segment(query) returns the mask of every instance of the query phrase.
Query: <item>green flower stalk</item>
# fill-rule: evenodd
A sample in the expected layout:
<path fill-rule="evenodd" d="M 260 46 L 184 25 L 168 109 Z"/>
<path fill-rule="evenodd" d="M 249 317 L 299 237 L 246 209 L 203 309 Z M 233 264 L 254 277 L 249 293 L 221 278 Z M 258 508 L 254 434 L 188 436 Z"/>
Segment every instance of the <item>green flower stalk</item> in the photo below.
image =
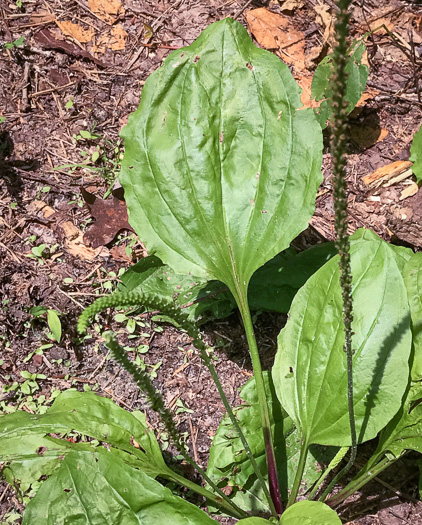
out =
<path fill-rule="evenodd" d="M 346 354 L 348 386 L 348 404 L 351 440 L 351 454 L 347 465 L 337 474 L 324 494 L 323 499 L 333 486 L 352 466 L 356 457 L 357 442 L 354 411 L 353 388 L 353 360 L 352 337 L 353 306 L 352 299 L 352 279 L 350 259 L 350 245 L 347 230 L 348 223 L 346 185 L 346 163 L 347 109 L 348 103 L 345 97 L 347 76 L 346 72 L 349 28 L 348 29 L 349 15 L 347 11 L 352 0 L 338 0 L 337 5 L 339 9 L 335 26 L 336 45 L 333 54 L 333 70 L 331 78 L 332 92 L 331 104 L 333 113 L 331 123 L 331 147 L 334 193 L 335 228 L 336 236 L 335 242 L 340 258 L 340 281 L 343 299 L 343 314 L 345 338 L 344 350 Z"/>
<path fill-rule="evenodd" d="M 78 330 L 81 334 L 85 332 L 89 321 L 95 314 L 112 307 L 138 306 L 143 305 L 149 308 L 157 309 L 175 320 L 192 338 L 192 343 L 199 351 L 202 360 L 210 372 L 229 417 L 245 449 L 246 453 L 261 484 L 273 515 L 277 515 L 269 490 L 242 430 L 227 399 L 207 348 L 196 325 L 188 320 L 186 316 L 173 302 L 161 297 L 139 291 L 116 293 L 99 299 L 87 308 L 81 315 L 78 322 Z M 127 357 L 114 338 L 107 334 L 107 345 L 114 357 L 135 379 L 140 389 L 146 393 L 152 408 L 157 411 L 166 427 L 173 442 L 184 456 L 186 461 L 193 465 L 216 492 L 228 499 L 208 477 L 206 473 L 189 457 L 185 457 L 185 451 L 182 444 L 171 413 L 165 406 L 160 393 L 155 390 L 147 374 L 136 367 Z M 236 510 L 242 511 L 236 505 L 232 503 Z"/>

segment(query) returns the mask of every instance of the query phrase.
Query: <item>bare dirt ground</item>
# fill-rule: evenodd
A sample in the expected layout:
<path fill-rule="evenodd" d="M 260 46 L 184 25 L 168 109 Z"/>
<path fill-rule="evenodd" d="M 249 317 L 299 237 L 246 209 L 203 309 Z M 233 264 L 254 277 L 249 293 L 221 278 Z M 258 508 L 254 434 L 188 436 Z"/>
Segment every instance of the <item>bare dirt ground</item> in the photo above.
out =
<path fill-rule="evenodd" d="M 251 11 L 263 7 L 288 19 L 288 26 L 301 33 L 303 66 L 299 68 L 297 56 L 277 41 L 273 51 L 288 63 L 298 81 L 313 71 L 330 46 L 333 1 L 326 0 L 296 0 L 286 1 L 202 0 L 122 0 L 122 6 L 104 17 L 100 1 L 72 0 L 0 0 L 0 43 L 0 56 L 0 139 L 0 301 L 0 383 L 0 411 L 5 412 L 21 409 L 34 413 L 50 406 L 56 392 L 72 386 L 111 397 L 124 408 L 146 410 L 150 423 L 158 425 L 158 435 L 164 448 L 168 445 L 158 423 L 130 378 L 109 358 L 99 333 L 108 326 L 122 332 L 125 324 L 104 315 L 84 341 L 78 339 L 75 329 L 77 317 L 95 298 L 115 289 L 121 271 L 147 253 L 144 247 L 129 229 L 118 191 L 104 203 L 101 198 L 117 176 L 122 146 L 117 135 L 130 114 L 137 107 L 145 80 L 172 50 L 190 44 L 208 24 L 231 15 L 252 30 Z M 401 0 L 354 1 L 351 22 L 354 38 L 385 23 L 386 27 L 367 39 L 370 74 L 366 101 L 352 114 L 349 152 L 350 230 L 366 225 L 391 242 L 422 249 L 422 194 L 407 171 L 411 139 L 421 125 L 422 103 L 419 87 L 422 47 L 422 8 L 419 3 Z M 224 411 L 213 384 L 188 338 L 173 327 L 156 324 L 146 313 L 136 317 L 135 343 L 143 347 L 137 357 L 152 373 L 168 404 L 178 411 L 179 429 L 186 433 L 192 453 L 205 465 L 210 444 Z M 408 456 L 342 507 L 342 520 L 357 524 L 422 524 L 422 505 L 419 500 L 417 458 Z M 238 402 L 238 389 L 251 375 L 246 344 L 237 314 L 227 319 L 206 324 L 203 330 L 218 349 L 218 370 L 230 402 Z M 329 153 L 324 152 L 324 181 L 318 194 L 316 212 L 306 236 L 306 243 L 333 238 L 333 216 Z M 276 337 L 285 320 L 282 315 L 266 314 L 257 318 L 257 331 L 267 369 L 271 366 L 276 346 Z M 20 523 L 23 507 L 7 484 L 0 485 L 0 523 Z M 59 311 L 62 329 L 60 343 L 49 338 L 45 317 L 36 318 L 28 311 L 36 305 Z M 253 31 L 259 45 L 264 46 L 273 29 L 264 26 L 264 37 Z M 371 180 L 363 179 L 382 168 Z M 92 195 L 99 197 L 94 205 Z"/>

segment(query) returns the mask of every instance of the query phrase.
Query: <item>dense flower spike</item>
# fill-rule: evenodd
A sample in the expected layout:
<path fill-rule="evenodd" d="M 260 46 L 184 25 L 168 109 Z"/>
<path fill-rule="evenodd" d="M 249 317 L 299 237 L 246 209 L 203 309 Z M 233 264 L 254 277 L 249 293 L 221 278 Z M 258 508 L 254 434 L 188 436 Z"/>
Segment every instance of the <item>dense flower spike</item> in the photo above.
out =
<path fill-rule="evenodd" d="M 161 297 L 139 291 L 130 291 L 132 292 L 115 293 L 109 296 L 100 298 L 87 308 L 81 315 L 78 322 L 78 333 L 85 333 L 89 320 L 95 315 L 108 308 L 114 307 L 143 306 L 157 310 L 170 317 L 192 337 L 192 344 L 199 350 L 201 358 L 211 375 L 231 421 L 239 436 L 256 474 L 269 501 L 271 500 L 268 488 L 251 450 L 227 399 L 216 371 L 197 325 L 189 320 L 187 315 L 171 301 Z M 186 453 L 182 446 L 177 429 L 172 418 L 172 414 L 165 406 L 160 393 L 155 390 L 147 374 L 134 365 L 127 357 L 124 351 L 118 344 L 114 337 L 107 333 L 107 345 L 116 360 L 133 376 L 139 387 L 147 396 L 152 408 L 158 412 L 177 448 L 184 454 Z M 215 488 L 214 484 L 198 466 L 194 464 L 210 485 Z"/>
<path fill-rule="evenodd" d="M 339 0 L 337 4 L 339 9 L 335 26 L 335 35 L 337 44 L 333 54 L 333 70 L 331 78 L 332 88 L 332 97 L 331 104 L 333 111 L 331 123 L 331 147 L 334 193 L 335 226 L 336 236 L 335 244 L 340 256 L 340 281 L 343 298 L 343 315 L 345 335 L 345 348 L 347 363 L 348 385 L 348 404 L 352 446 L 350 459 L 347 465 L 334 479 L 326 493 L 330 490 L 334 483 L 349 470 L 355 461 L 357 443 L 355 423 L 353 393 L 353 361 L 352 336 L 353 307 L 352 300 L 352 280 L 350 260 L 350 245 L 347 230 L 348 223 L 346 186 L 346 153 L 347 109 L 348 103 L 345 98 L 347 77 L 345 69 L 347 64 L 347 42 L 349 30 L 348 25 L 350 15 L 346 12 L 352 0 Z"/>

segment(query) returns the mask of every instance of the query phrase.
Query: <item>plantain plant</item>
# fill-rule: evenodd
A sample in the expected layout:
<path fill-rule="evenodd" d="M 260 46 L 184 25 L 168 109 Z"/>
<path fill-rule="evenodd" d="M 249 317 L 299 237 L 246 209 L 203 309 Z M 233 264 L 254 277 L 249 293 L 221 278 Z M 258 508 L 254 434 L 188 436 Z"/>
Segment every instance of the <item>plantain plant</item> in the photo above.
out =
<path fill-rule="evenodd" d="M 77 329 L 84 333 L 91 317 L 107 308 L 141 306 L 155 310 L 188 332 L 215 382 L 227 412 L 213 440 L 206 472 L 191 458 L 160 393 L 154 388 L 148 375 L 132 363 L 111 333 L 105 334 L 106 343 L 115 359 L 129 371 L 165 424 L 173 442 L 187 462 L 199 470 L 207 487 L 190 482 L 165 464 L 154 435 L 139 412 L 129 413 L 101 396 L 69 390 L 60 395 L 45 415 L 14 413 L 0 418 L 0 460 L 6 462 L 2 474 L 21 492 L 39 489 L 26 508 L 22 524 L 84 523 L 207 524 L 216 523 L 208 514 L 176 495 L 156 479 L 171 481 L 200 495 L 212 511 L 235 517 L 243 525 L 307 523 L 313 525 L 341 523 L 333 507 L 410 449 L 421 451 L 422 413 L 418 401 L 422 396 L 421 298 L 422 262 L 420 254 L 387 244 L 369 230 L 358 230 L 350 239 L 345 236 L 346 212 L 343 151 L 345 117 L 365 87 L 367 73 L 359 64 L 360 54 L 346 48 L 347 2 L 341 2 L 339 19 L 340 47 L 332 58 L 338 78 L 324 84 L 318 70 L 318 98 L 325 98 L 333 137 L 339 229 L 336 254 L 332 244 L 297 254 L 289 246 L 311 218 L 321 177 L 323 111 L 301 108 L 300 90 L 287 67 L 275 56 L 254 46 L 243 26 L 228 18 L 209 26 L 191 46 L 172 53 L 145 84 L 140 105 L 121 134 L 126 144 L 120 179 L 124 188 L 131 223 L 152 255 L 127 272 L 121 291 L 97 301 L 82 313 Z M 240 310 L 255 376 L 242 388 L 243 406 L 230 408 L 198 326 L 198 319 L 227 315 L 236 306 Z M 287 324 L 280 333 L 274 366 L 270 372 L 262 370 L 249 306 L 289 312 Z M 376 453 L 350 484 L 329 500 L 321 485 L 351 448 L 351 467 L 357 445 L 379 436 Z M 71 432 L 90 439 L 66 440 Z M 296 501 L 308 493 L 310 500 Z"/>

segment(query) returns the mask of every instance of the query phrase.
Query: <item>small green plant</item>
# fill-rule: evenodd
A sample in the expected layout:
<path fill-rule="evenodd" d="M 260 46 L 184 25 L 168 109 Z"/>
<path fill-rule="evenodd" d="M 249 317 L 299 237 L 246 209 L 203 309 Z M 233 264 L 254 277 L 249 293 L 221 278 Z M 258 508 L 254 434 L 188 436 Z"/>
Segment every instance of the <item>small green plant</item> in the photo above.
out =
<path fill-rule="evenodd" d="M 49 308 L 42 306 L 31 307 L 30 312 L 33 317 L 37 319 L 46 317 L 47 324 L 51 331 L 51 334 L 48 334 L 51 340 L 52 338 L 59 343 L 61 339 L 62 331 L 61 322 L 59 317 L 61 314 L 57 310 Z"/>
<path fill-rule="evenodd" d="M 78 167 L 99 173 L 104 178 L 109 186 L 104 195 L 104 199 L 109 196 L 119 175 L 120 165 L 123 154 L 122 140 L 112 141 L 95 132 L 96 124 L 90 130 L 80 130 L 79 133 L 73 135 L 72 142 L 82 146 L 80 152 L 81 158 L 87 159 L 82 163 L 75 163 L 62 165 L 52 169 L 59 170 L 68 169 L 73 173 Z M 66 109 L 71 109 L 73 106 L 73 98 L 66 103 Z"/>
<path fill-rule="evenodd" d="M 132 226 L 155 255 L 138 263 L 123 276 L 120 290 L 96 301 L 82 313 L 77 327 L 84 334 L 92 317 L 113 306 L 126 309 L 116 320 L 125 323 L 131 336 L 141 327 L 127 312 L 128 307 L 158 310 L 162 318 L 187 331 L 214 381 L 227 413 L 214 438 L 206 471 L 191 458 L 171 412 L 152 382 L 156 370 L 146 366 L 141 357 L 133 363 L 112 332 L 102 334 L 113 358 L 130 373 L 164 423 L 168 439 L 207 482 L 206 489 L 180 476 L 165 464 L 154 434 L 146 425 L 142 415 L 123 410 L 109 400 L 88 392 L 66 391 L 57 398 L 50 410 L 38 417 L 20 411 L 0 419 L 0 460 L 6 462 L 5 479 L 18 486 L 48 476 L 27 506 L 22 525 L 77 518 L 83 523 L 156 523 L 157 515 L 175 525 L 217 523 L 209 515 L 174 494 L 155 479 L 166 479 L 201 495 L 211 511 L 236 517 L 241 525 L 308 523 L 312 525 L 340 525 L 340 520 L 333 507 L 411 449 L 422 452 L 422 364 L 421 323 L 422 256 L 406 248 L 390 246 L 368 230 L 359 230 L 349 239 L 345 233 L 347 216 L 344 189 L 344 121 L 352 99 L 350 90 L 364 91 L 361 67 L 350 67 L 348 79 L 344 75 L 349 63 L 359 61 L 359 53 L 346 53 L 347 1 L 341 1 L 337 27 L 339 48 L 331 59 L 336 72 L 324 91 L 332 135 L 335 182 L 338 256 L 330 245 L 297 254 L 288 246 L 308 224 L 321 178 L 323 120 L 319 112 L 301 108 L 300 91 L 289 70 L 277 57 L 255 47 L 241 24 L 229 19 L 211 25 L 190 47 L 173 52 L 145 84 L 140 105 L 123 132 L 125 151 L 121 175 Z M 213 351 L 203 342 L 197 320 L 230 312 L 235 306 L 240 310 L 255 374 L 240 391 L 245 404 L 231 408 L 215 370 Z M 271 372 L 262 371 L 251 314 L 252 304 L 289 312 L 288 322 L 279 334 L 277 354 Z M 378 448 L 365 466 L 343 490 L 332 496 L 320 487 L 351 450 L 350 467 L 358 445 L 378 437 Z M 70 430 L 78 433 L 74 443 L 65 439 Z M 297 502 L 298 496 L 308 494 L 309 500 Z M 213 301 L 225 306 L 219 311 L 213 307 Z"/>
<path fill-rule="evenodd" d="M 9 50 L 15 48 L 17 48 L 23 46 L 24 44 L 25 37 L 23 36 L 19 37 L 21 38 L 15 40 L 12 42 L 7 42 L 3 44 L 4 48 Z"/>

